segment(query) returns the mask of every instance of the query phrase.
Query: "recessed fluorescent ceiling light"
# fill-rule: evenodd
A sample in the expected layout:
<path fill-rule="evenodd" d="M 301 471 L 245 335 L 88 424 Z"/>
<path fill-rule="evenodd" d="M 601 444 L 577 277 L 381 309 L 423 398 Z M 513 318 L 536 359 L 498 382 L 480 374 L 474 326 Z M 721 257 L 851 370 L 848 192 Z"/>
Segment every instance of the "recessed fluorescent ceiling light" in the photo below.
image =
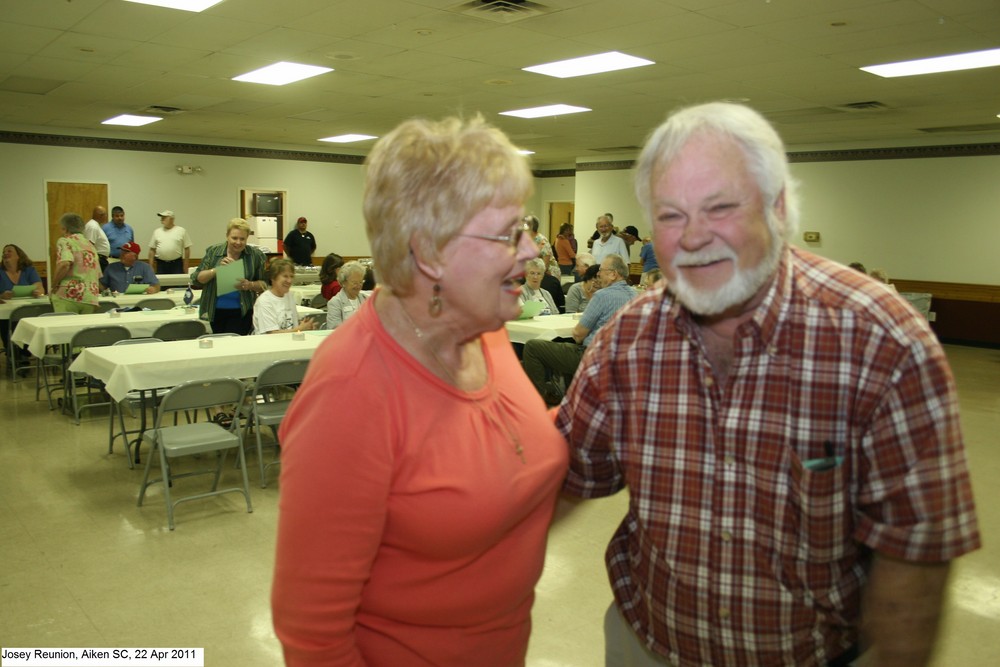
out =
<path fill-rule="evenodd" d="M 652 61 L 613 51 L 605 53 L 571 59 L 545 64 L 523 68 L 523 70 L 559 78 L 568 78 L 656 64 Z"/>
<path fill-rule="evenodd" d="M 233 80 L 247 82 L 259 83 L 271 85 L 283 85 L 316 76 L 334 70 L 331 68 L 323 67 L 287 62 L 279 62 L 271 65 L 233 78 Z"/>
<path fill-rule="evenodd" d="M 321 141 L 335 143 L 347 143 L 373 139 L 377 138 L 376 136 L 360 134 L 345 134 L 343 135 L 333 136 L 320 139 L 318 140 Z"/>
<path fill-rule="evenodd" d="M 200 12 L 223 1 L 221 0 L 125 0 L 128 2 L 157 6 L 194 12 Z"/>
<path fill-rule="evenodd" d="M 528 150 L 526 149 L 518 149 L 518 153 L 522 155 L 530 155 L 535 154 L 535 151 Z"/>
<path fill-rule="evenodd" d="M 987 50 L 894 63 L 861 67 L 861 70 L 887 78 L 971 69 L 996 66 L 1000 65 L 1000 48 Z"/>
<path fill-rule="evenodd" d="M 102 124 L 114 125 L 141 126 L 162 120 L 162 117 L 146 116 L 141 116 L 124 114 L 102 121 Z"/>
<path fill-rule="evenodd" d="M 500 112 L 500 115 L 516 116 L 522 118 L 535 118 L 560 115 L 583 112 L 589 112 L 591 109 L 583 107 L 561 104 L 560 104 Z"/>

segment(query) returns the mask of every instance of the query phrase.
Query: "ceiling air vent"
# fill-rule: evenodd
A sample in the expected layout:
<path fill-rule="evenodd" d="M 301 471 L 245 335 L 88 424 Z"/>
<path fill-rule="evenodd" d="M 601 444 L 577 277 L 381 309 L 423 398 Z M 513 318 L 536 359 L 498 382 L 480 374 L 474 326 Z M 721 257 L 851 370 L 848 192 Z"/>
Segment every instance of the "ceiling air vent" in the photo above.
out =
<path fill-rule="evenodd" d="M 183 109 L 175 107 L 162 105 L 151 105 L 141 110 L 141 113 L 164 115 L 176 115 L 184 112 Z"/>
<path fill-rule="evenodd" d="M 493 22 L 508 24 L 522 20 L 551 13 L 551 9 L 540 4 L 529 0 L 474 0 L 460 4 L 449 11 Z"/>

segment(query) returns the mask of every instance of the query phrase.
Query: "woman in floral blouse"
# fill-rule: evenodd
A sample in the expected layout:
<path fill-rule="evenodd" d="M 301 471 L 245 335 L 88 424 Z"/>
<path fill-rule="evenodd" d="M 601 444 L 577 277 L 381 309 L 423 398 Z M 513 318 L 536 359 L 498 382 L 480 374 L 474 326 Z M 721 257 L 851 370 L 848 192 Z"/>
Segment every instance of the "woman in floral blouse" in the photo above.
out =
<path fill-rule="evenodd" d="M 75 213 L 66 213 L 60 219 L 59 224 L 63 231 L 63 236 L 56 241 L 56 262 L 51 283 L 56 286 L 52 289 L 51 301 L 55 312 L 73 312 L 81 314 L 97 313 L 100 290 L 99 279 L 101 275 L 97 253 L 93 244 L 83 236 L 82 232 L 85 224 L 81 216 Z"/>

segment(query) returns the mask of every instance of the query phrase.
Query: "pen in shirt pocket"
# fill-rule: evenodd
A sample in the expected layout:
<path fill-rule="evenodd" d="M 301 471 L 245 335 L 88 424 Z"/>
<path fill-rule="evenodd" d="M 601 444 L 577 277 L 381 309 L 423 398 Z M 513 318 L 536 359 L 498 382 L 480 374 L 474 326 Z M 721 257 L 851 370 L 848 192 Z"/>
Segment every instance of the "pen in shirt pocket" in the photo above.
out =
<path fill-rule="evenodd" d="M 840 465 L 843 461 L 843 456 L 836 455 L 835 447 L 832 441 L 828 440 L 824 442 L 824 457 L 811 459 L 804 461 L 803 466 L 808 470 L 815 472 L 821 472 L 830 470 Z"/>

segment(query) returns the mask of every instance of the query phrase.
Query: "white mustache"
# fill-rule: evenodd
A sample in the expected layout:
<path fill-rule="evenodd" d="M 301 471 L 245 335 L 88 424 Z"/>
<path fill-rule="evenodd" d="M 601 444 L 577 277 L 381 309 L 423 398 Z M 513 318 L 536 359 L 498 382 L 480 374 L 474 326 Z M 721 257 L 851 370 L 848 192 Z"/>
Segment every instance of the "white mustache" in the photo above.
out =
<path fill-rule="evenodd" d="M 700 266 L 723 260 L 737 260 L 736 253 L 730 248 L 724 247 L 715 249 L 695 252 L 679 251 L 672 260 L 672 266 L 676 268 L 681 268 L 689 266 Z"/>

